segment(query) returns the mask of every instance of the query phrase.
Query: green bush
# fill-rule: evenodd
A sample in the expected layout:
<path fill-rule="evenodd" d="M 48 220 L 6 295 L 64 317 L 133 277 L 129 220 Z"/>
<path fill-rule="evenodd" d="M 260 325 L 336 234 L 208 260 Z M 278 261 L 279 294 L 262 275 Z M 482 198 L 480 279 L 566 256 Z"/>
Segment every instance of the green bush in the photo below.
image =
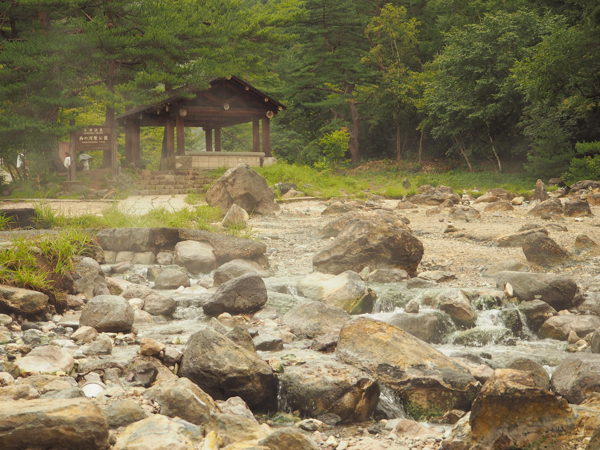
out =
<path fill-rule="evenodd" d="M 582 143 L 577 143 L 575 146 L 576 152 L 581 155 L 597 152 L 598 154 L 591 156 L 586 156 L 571 159 L 568 171 L 562 175 L 563 180 L 568 184 L 587 179 L 596 180 L 600 179 L 600 141 L 594 141 L 596 142 Z"/>

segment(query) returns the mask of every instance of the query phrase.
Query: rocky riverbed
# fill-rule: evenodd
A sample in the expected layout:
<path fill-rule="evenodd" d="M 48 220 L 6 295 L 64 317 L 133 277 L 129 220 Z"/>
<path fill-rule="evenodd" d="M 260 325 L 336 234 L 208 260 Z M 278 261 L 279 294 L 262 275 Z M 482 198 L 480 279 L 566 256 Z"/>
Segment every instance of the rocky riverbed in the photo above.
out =
<path fill-rule="evenodd" d="M 600 317 L 599 271 L 595 242 L 600 240 L 596 208 L 583 191 L 568 199 L 550 199 L 529 204 L 501 191 L 477 201 L 444 189 L 425 188 L 411 201 L 391 201 L 375 197 L 366 202 L 337 200 L 288 202 L 270 215 L 253 215 L 248 222 L 253 241 L 201 231 L 163 228 L 104 230 L 96 235 L 104 254 L 79 260 L 66 312 L 59 314 L 48 309 L 44 295 L 2 286 L 0 329 L 0 436 L 4 448 L 37 448 L 312 449 L 456 449 L 517 448 L 596 449 L 600 396 Z M 584 200 L 588 210 L 574 214 L 568 205 Z"/>

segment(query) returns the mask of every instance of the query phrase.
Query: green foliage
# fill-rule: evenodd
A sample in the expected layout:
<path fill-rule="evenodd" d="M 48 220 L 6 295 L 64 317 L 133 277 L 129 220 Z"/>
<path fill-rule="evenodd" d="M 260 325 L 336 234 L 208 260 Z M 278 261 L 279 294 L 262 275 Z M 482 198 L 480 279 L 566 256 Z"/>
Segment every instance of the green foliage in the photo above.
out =
<path fill-rule="evenodd" d="M 577 143 L 575 147 L 577 153 L 581 155 L 588 153 L 588 155 L 579 158 L 575 157 L 570 161 L 569 170 L 561 176 L 568 185 L 581 180 L 600 180 L 600 141 L 594 141 L 596 142 L 582 143 Z"/>
<path fill-rule="evenodd" d="M 348 149 L 350 136 L 346 127 L 344 127 L 339 130 L 333 131 L 323 136 L 318 142 L 318 144 L 322 151 L 322 155 L 319 160 L 315 165 L 316 168 L 322 170 L 334 170 L 349 161 L 344 158 Z"/>

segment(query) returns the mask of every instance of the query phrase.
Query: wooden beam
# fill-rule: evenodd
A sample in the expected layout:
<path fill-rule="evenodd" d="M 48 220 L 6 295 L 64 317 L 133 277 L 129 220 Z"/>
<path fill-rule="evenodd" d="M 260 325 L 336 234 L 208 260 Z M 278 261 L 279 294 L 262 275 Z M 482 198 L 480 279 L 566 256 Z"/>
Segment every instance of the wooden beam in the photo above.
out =
<path fill-rule="evenodd" d="M 140 124 L 136 122 L 132 124 L 132 159 L 134 164 L 136 168 L 140 168 L 141 164 L 141 159 L 140 136 Z"/>
<path fill-rule="evenodd" d="M 132 124 L 128 122 L 124 127 L 125 135 L 125 161 L 126 167 L 130 167 L 130 165 L 134 163 L 133 156 L 133 129 Z"/>
<path fill-rule="evenodd" d="M 265 114 L 268 108 L 233 108 L 226 110 L 222 107 L 187 106 L 185 108 L 188 114 L 192 115 L 203 116 L 208 116 L 221 115 L 226 117 L 231 116 L 248 115 L 249 117 L 256 116 L 261 116 Z"/>
<path fill-rule="evenodd" d="M 167 153 L 168 157 L 173 156 L 175 153 L 175 137 L 174 133 L 175 133 L 173 121 L 169 118 L 166 123 L 167 150 Z"/>
<path fill-rule="evenodd" d="M 262 119 L 262 150 L 265 154 L 265 157 L 271 157 L 272 155 L 271 149 L 270 132 L 270 118 L 266 117 Z"/>
<path fill-rule="evenodd" d="M 215 130 L 215 151 L 217 152 L 221 152 L 221 127 L 216 127 Z"/>
<path fill-rule="evenodd" d="M 204 128 L 206 141 L 206 151 L 213 151 L 212 134 L 212 128 Z"/>
<path fill-rule="evenodd" d="M 185 128 L 184 123 L 184 119 L 179 113 L 176 117 L 177 139 L 177 156 L 185 156 L 185 136 L 184 132 Z"/>
<path fill-rule="evenodd" d="M 252 151 L 255 152 L 260 152 L 260 138 L 259 131 L 260 133 L 259 119 L 255 118 L 252 122 L 252 128 L 253 144 Z"/>

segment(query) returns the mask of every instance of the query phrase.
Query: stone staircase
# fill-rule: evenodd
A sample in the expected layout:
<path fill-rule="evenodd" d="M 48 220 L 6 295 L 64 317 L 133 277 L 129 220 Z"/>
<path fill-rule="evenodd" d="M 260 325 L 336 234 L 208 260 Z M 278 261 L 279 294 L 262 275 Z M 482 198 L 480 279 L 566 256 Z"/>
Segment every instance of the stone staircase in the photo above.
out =
<path fill-rule="evenodd" d="M 138 171 L 137 178 L 133 186 L 137 190 L 139 195 L 169 195 L 195 193 L 201 193 L 206 191 L 219 177 L 206 171 L 195 170 L 156 171 L 142 170 Z"/>

